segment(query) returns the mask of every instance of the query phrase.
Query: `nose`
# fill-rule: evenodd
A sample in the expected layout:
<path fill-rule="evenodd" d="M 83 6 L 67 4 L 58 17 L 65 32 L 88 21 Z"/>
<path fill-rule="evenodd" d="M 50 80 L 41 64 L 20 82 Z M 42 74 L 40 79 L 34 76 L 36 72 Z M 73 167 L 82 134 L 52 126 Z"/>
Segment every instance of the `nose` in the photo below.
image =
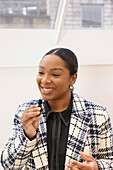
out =
<path fill-rule="evenodd" d="M 50 76 L 46 75 L 44 75 L 41 81 L 43 84 L 50 84 L 51 83 L 51 79 Z"/>

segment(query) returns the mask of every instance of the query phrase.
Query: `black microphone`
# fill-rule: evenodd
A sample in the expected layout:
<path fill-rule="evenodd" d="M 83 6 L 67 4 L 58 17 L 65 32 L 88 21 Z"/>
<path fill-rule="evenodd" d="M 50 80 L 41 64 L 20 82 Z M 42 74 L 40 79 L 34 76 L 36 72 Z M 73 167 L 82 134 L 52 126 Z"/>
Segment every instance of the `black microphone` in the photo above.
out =
<path fill-rule="evenodd" d="M 38 101 L 38 107 L 42 108 L 41 109 L 40 112 L 41 112 L 43 111 L 42 106 L 42 100 L 40 98 Z M 40 114 L 41 114 L 41 113 L 40 113 Z"/>

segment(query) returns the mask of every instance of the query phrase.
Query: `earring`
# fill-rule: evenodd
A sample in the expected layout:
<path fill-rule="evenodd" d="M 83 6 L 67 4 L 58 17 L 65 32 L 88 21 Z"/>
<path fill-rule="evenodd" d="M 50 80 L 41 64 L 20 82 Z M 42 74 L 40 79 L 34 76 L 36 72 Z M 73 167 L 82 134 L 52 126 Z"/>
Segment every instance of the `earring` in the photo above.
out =
<path fill-rule="evenodd" d="M 72 85 L 70 85 L 70 90 L 73 91 L 74 90 L 74 86 Z"/>

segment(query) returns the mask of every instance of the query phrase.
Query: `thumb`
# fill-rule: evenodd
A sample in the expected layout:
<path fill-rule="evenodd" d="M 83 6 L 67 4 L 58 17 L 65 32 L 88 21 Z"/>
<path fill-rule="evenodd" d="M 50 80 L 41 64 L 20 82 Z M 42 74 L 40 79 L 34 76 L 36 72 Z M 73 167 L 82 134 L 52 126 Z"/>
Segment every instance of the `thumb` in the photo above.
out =
<path fill-rule="evenodd" d="M 90 162 L 94 161 L 94 158 L 90 155 L 88 155 L 82 152 L 80 152 L 80 154 L 82 158 L 83 159 L 88 162 Z"/>

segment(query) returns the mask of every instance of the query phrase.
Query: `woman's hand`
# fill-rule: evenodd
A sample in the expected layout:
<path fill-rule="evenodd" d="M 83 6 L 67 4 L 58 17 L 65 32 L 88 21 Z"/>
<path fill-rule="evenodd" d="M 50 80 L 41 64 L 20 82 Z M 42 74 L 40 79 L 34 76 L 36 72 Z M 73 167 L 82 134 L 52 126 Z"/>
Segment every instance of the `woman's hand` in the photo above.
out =
<path fill-rule="evenodd" d="M 43 106 L 40 108 L 39 109 L 38 105 L 35 105 L 31 106 L 25 110 L 25 111 L 22 115 L 20 119 L 25 132 L 27 136 L 30 140 L 36 135 L 36 130 L 38 126 L 39 122 L 39 120 L 42 116 L 41 117 L 40 112 L 41 108 L 43 109 L 44 107 Z"/>
<path fill-rule="evenodd" d="M 77 161 L 72 160 L 71 159 L 69 164 L 68 162 L 65 166 L 67 167 L 66 170 L 70 170 L 68 169 L 73 170 L 99 170 L 98 165 L 96 161 L 92 156 L 84 154 L 83 152 L 79 153 L 81 154 L 81 157 L 87 162 L 81 163 Z"/>

